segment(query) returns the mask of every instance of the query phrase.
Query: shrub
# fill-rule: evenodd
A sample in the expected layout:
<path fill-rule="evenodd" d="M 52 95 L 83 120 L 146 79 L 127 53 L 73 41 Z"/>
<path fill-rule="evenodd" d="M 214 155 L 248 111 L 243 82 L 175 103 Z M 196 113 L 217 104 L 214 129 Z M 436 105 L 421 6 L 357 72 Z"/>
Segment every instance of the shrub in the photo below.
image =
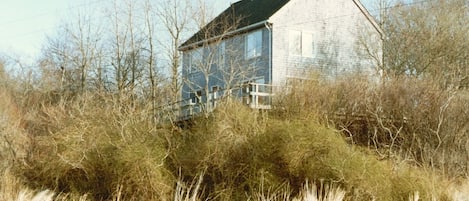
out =
<path fill-rule="evenodd" d="M 344 188 L 347 192 L 346 196 L 347 200 L 407 200 L 410 195 L 418 191 L 423 199 L 429 199 L 433 196 L 444 196 L 440 188 L 434 186 L 429 178 L 438 178 L 432 174 L 415 170 L 406 164 L 398 166 L 388 161 L 379 161 L 375 155 L 360 148 L 347 143 L 339 132 L 321 125 L 317 120 L 306 120 L 301 117 L 287 119 L 273 117 L 258 111 L 253 111 L 238 105 L 219 108 L 210 119 L 203 118 L 195 121 L 194 126 L 190 131 L 184 132 L 175 140 L 178 145 L 172 156 L 172 167 L 181 167 L 180 172 L 187 178 L 194 178 L 199 172 L 204 171 L 205 175 L 203 182 L 206 192 L 206 196 L 212 199 L 227 200 L 240 200 L 249 199 L 244 195 L 252 195 L 263 189 L 275 189 L 285 183 L 289 184 L 293 196 L 298 194 L 307 180 L 334 185 Z"/>
<path fill-rule="evenodd" d="M 80 194 L 89 194 L 97 200 L 109 199 L 119 192 L 121 198 L 127 200 L 160 200 L 170 195 L 172 184 L 172 175 L 166 170 L 164 162 L 167 152 L 164 139 L 168 133 L 155 128 L 148 119 L 144 111 L 126 104 L 119 104 L 111 99 L 105 99 L 102 103 L 98 97 L 84 96 L 72 101 L 62 102 L 56 105 L 44 105 L 35 115 L 33 121 L 40 121 L 37 125 L 44 125 L 42 130 L 49 133 L 38 133 L 35 139 L 35 146 L 34 153 L 28 160 L 27 166 L 20 166 L 19 172 L 35 187 L 45 187 L 63 192 L 68 192 Z"/>
<path fill-rule="evenodd" d="M 330 125 L 341 131 L 351 143 L 371 148 L 383 158 L 402 158 L 414 161 L 418 165 L 434 167 L 451 176 L 464 176 L 467 171 L 468 164 L 460 161 L 465 161 L 469 154 L 465 147 L 469 140 L 468 135 L 469 129 L 468 90 L 442 88 L 437 81 L 422 78 L 402 77 L 388 78 L 382 82 L 371 80 L 362 75 L 345 75 L 341 79 L 330 81 L 304 81 L 301 85 L 293 86 L 289 93 L 284 94 L 277 99 L 279 106 L 274 109 L 273 114 L 285 118 L 301 118 L 306 119 L 315 115 L 321 124 Z"/>
<path fill-rule="evenodd" d="M 356 147 L 347 144 L 340 134 L 310 121 L 302 121 L 280 122 L 275 122 L 269 125 L 268 135 L 285 135 L 286 143 L 281 152 L 282 158 L 286 163 L 291 177 L 298 181 L 312 180 L 317 181 L 325 181 L 329 183 L 337 183 L 347 190 L 347 198 L 353 200 L 367 200 L 371 199 L 384 200 L 406 200 L 411 193 L 418 191 L 421 193 L 421 197 L 429 199 L 433 196 L 440 196 L 442 190 L 434 189 L 433 183 L 428 182 L 426 178 L 433 178 L 432 174 L 427 174 L 413 169 L 404 165 L 400 166 L 398 171 L 394 168 L 390 162 L 382 161 L 378 161 L 374 155 L 362 151 Z"/>
<path fill-rule="evenodd" d="M 14 102 L 10 90 L 1 86 L 0 87 L 0 157 L 2 160 L 0 163 L 0 172 L 17 162 L 22 162 L 27 155 L 29 151 L 30 146 L 30 142 L 29 138 L 23 128 L 22 114 L 20 110 Z"/>
<path fill-rule="evenodd" d="M 204 185 L 207 192 L 207 197 L 216 198 L 220 200 L 229 200 L 233 199 L 238 200 L 246 198 L 244 192 L 253 190 L 259 185 L 258 180 L 262 174 L 270 182 L 275 183 L 282 182 L 268 171 L 270 164 L 261 159 L 267 151 L 261 149 L 266 147 L 255 144 L 261 141 L 256 141 L 264 132 L 265 127 L 264 116 L 259 112 L 251 110 L 241 105 L 240 103 L 228 101 L 220 105 L 215 113 L 207 119 L 203 117 L 195 120 L 191 129 L 183 132 L 174 138 L 172 144 L 176 144 L 177 148 L 172 155 L 171 166 L 174 171 L 182 172 L 182 177 L 191 179 L 201 172 L 205 172 L 204 177 Z"/>
<path fill-rule="evenodd" d="M 453 171 L 465 167 L 465 163 L 453 168 L 448 164 L 459 163 L 464 143 L 466 117 L 462 115 L 467 109 L 467 95 L 457 92 L 425 90 L 434 86 L 415 80 L 390 81 L 382 86 L 364 79 L 345 82 L 305 82 L 302 87 L 295 88 L 285 95 L 281 106 L 270 112 L 252 110 L 239 103 L 228 101 L 220 104 L 214 113 L 194 120 L 186 130 L 173 127 L 157 128 L 151 121 L 152 117 L 145 106 L 121 97 L 117 99 L 97 94 L 86 94 L 75 96 L 71 99 L 56 96 L 51 102 L 41 95 L 36 104 L 32 100 L 27 106 L 7 120 L 21 123 L 8 127 L 30 139 L 24 157 L 24 163 L 15 163 L 14 169 L 17 176 L 34 189 L 52 189 L 60 194 L 56 200 L 168 200 L 172 198 L 199 200 L 246 200 L 257 199 L 284 200 L 305 197 L 304 187 L 306 180 L 326 186 L 334 186 L 345 190 L 345 200 L 406 200 L 417 191 L 420 198 L 426 200 L 433 199 L 450 200 L 442 189 L 448 184 L 443 178 L 422 167 L 416 168 L 393 157 L 402 152 L 402 156 L 413 156 L 419 162 L 425 162 L 432 158 L 435 167 Z M 318 196 L 326 196 L 326 190 L 319 188 Z M 9 108 L 0 106 L 4 113 L 10 114 Z M 180 184 L 194 182 L 193 178 L 198 178 L 193 185 L 185 186 Z M 439 131 L 426 136 L 420 135 L 428 131 Z M 391 117 L 405 121 L 386 121 Z M 181 175 L 181 181 L 177 181 L 173 175 Z M 420 94 L 419 99 L 413 99 L 413 94 Z M 412 83 L 412 87 L 405 87 L 403 83 Z M 407 112 L 416 109 L 422 110 L 414 113 Z M 450 149 L 451 142 L 457 146 Z M 330 125 L 340 129 L 335 131 Z M 455 154 L 448 158 L 447 153 Z"/>

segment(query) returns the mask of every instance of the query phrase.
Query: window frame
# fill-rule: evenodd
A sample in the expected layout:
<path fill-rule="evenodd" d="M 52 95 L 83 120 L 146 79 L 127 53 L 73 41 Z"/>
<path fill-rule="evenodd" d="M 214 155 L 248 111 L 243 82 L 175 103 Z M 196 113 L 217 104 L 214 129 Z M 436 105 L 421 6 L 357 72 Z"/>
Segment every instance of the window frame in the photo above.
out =
<path fill-rule="evenodd" d="M 220 90 L 221 89 L 220 86 L 216 85 L 213 85 L 211 88 L 211 93 L 210 91 L 211 95 L 211 100 L 217 100 L 218 98 L 218 93 Z"/>
<path fill-rule="evenodd" d="M 188 74 L 191 74 L 199 72 L 201 70 L 200 67 L 203 63 L 204 57 L 204 49 L 203 47 L 199 47 L 190 51 L 189 55 L 190 55 L 189 59 Z M 201 57 L 197 58 L 196 57 L 197 55 Z"/>
<path fill-rule="evenodd" d="M 292 30 L 290 30 L 288 34 L 289 34 L 288 39 L 288 54 L 292 56 L 301 57 L 305 57 L 310 58 L 314 57 L 316 49 L 315 46 L 314 38 L 315 38 L 313 33 L 308 31 Z"/>
<path fill-rule="evenodd" d="M 190 103 L 191 105 L 200 104 L 201 102 L 202 94 L 202 90 L 197 90 L 199 91 L 192 92 L 191 91 L 189 95 L 190 99 Z"/>
<path fill-rule="evenodd" d="M 250 33 L 245 36 L 245 59 L 247 60 L 256 58 L 262 56 L 263 40 L 263 30 L 261 29 L 259 30 L 257 30 Z"/>
<path fill-rule="evenodd" d="M 289 48 L 288 46 L 289 54 L 291 55 L 298 56 L 302 56 L 302 32 L 297 30 L 291 30 L 290 29 L 288 38 L 289 40 L 289 44 L 288 42 Z M 300 41 L 297 41 L 298 40 Z"/>

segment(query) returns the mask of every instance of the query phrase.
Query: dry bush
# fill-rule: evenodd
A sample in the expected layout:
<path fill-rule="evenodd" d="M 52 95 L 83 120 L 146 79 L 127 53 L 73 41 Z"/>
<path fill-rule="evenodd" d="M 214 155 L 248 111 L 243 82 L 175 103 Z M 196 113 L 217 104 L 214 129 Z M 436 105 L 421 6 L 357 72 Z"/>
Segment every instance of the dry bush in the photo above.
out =
<path fill-rule="evenodd" d="M 254 146 L 254 140 L 264 133 L 265 123 L 265 117 L 260 113 L 241 105 L 240 103 L 228 101 L 220 104 L 215 113 L 208 118 L 202 118 L 194 120 L 192 127 L 188 130 L 184 131 L 178 136 L 174 136 L 172 144 L 174 144 L 177 148 L 172 155 L 170 163 L 173 170 L 182 173 L 183 179 L 188 178 L 190 180 L 200 172 L 205 172 L 204 179 L 204 186 L 206 190 L 206 197 L 219 200 L 245 199 L 243 192 L 252 190 L 261 174 L 265 172 L 261 159 L 260 161 L 255 159 L 265 152 L 255 149 L 262 148 Z"/>
<path fill-rule="evenodd" d="M 351 143 L 366 146 L 375 150 L 383 157 L 400 157 L 422 165 L 427 165 L 438 168 L 448 174 L 454 176 L 463 176 L 467 174 L 468 163 L 466 163 L 469 153 L 466 148 L 469 138 L 468 91 L 442 88 L 438 81 L 401 76 L 390 78 L 378 82 L 361 75 L 345 75 L 342 79 L 331 81 L 305 81 L 300 85 L 294 86 L 290 92 L 279 97 L 277 101 L 279 105 L 273 113 L 288 118 L 308 118 L 316 115 L 321 122 L 333 126 L 342 131 Z"/>
<path fill-rule="evenodd" d="M 1 176 L 0 185 L 0 200 L 4 201 L 11 200 L 16 200 L 20 192 L 20 190 L 24 187 L 22 182 L 17 178 L 7 169 L 8 170 L 3 171 Z"/>
<path fill-rule="evenodd" d="M 448 191 L 451 196 L 452 200 L 457 201 L 469 201 L 469 183 L 466 178 L 464 181 L 460 182 L 453 182 L 452 185 L 449 186 Z"/>
<path fill-rule="evenodd" d="M 34 187 L 45 187 L 66 193 L 87 194 L 97 200 L 110 199 L 119 192 L 120 198 L 126 200 L 157 200 L 164 199 L 170 195 L 172 184 L 172 176 L 165 168 L 164 161 L 167 154 L 165 138 L 169 134 L 164 130 L 158 130 L 152 124 L 144 109 L 140 109 L 112 98 L 86 94 L 69 101 L 61 101 L 56 104 L 42 104 L 37 111 L 30 111 L 28 121 L 36 126 L 28 128 L 30 132 L 35 132 L 33 152 L 25 165 L 19 166 L 17 171 Z"/>
<path fill-rule="evenodd" d="M 441 198 L 445 196 L 440 187 L 435 187 L 434 182 L 439 179 L 436 175 L 415 169 L 405 164 L 396 165 L 386 161 L 379 161 L 375 155 L 362 150 L 356 146 L 347 144 L 341 134 L 319 124 L 319 120 L 307 119 L 299 116 L 286 119 L 251 110 L 239 104 L 230 103 L 227 107 L 220 107 L 210 118 L 195 120 L 193 127 L 174 139 L 173 143 L 178 145 L 171 157 L 171 165 L 173 170 L 181 173 L 186 180 L 193 178 L 201 171 L 206 172 L 202 184 L 205 190 L 203 198 L 208 198 L 212 200 L 244 200 L 264 189 L 276 189 L 287 182 L 291 188 L 289 196 L 294 197 L 302 190 L 304 182 L 308 180 L 318 182 L 322 181 L 326 184 L 334 184 L 346 190 L 346 200 L 405 200 L 416 191 L 420 192 L 421 198 L 428 199 L 434 196 Z M 269 198 L 276 199 L 286 198 L 284 194 L 272 190 L 271 196 L 258 196 L 259 199 Z"/>
<path fill-rule="evenodd" d="M 0 164 L 0 170 L 12 165 L 17 162 L 21 162 L 27 156 L 29 148 L 30 143 L 29 138 L 25 132 L 23 128 L 23 124 L 21 111 L 18 108 L 13 99 L 9 89 L 0 86 L 0 158 L 2 158 L 2 162 Z"/>
<path fill-rule="evenodd" d="M 379 161 L 375 155 L 353 144 L 368 145 L 379 153 L 394 154 L 401 150 L 409 156 L 416 150 L 426 148 L 408 144 L 408 131 L 413 131 L 414 141 L 429 145 L 439 141 L 434 138 L 419 136 L 417 131 L 434 129 L 435 112 L 440 124 L 440 136 L 446 136 L 450 125 L 446 119 L 451 118 L 456 126 L 465 121 L 465 116 L 457 116 L 457 111 L 467 112 L 466 94 L 426 89 L 434 86 L 421 81 L 411 80 L 388 81 L 384 86 L 363 78 L 326 83 L 318 82 L 304 83 L 301 92 L 293 90 L 286 95 L 282 106 L 272 112 L 256 111 L 235 102 L 221 103 L 216 112 L 207 117 L 194 120 L 191 128 L 186 130 L 158 129 L 152 123 L 147 108 L 121 96 L 117 99 L 97 94 L 85 94 L 71 98 L 64 97 L 32 96 L 20 119 L 32 143 L 24 164 L 16 164 L 14 171 L 30 186 L 37 189 L 48 188 L 61 193 L 61 200 L 167 200 L 179 196 L 180 199 L 245 200 L 256 198 L 256 193 L 273 188 L 271 196 L 257 197 L 277 200 L 293 198 L 300 193 L 306 180 L 336 185 L 346 190 L 345 200 L 407 200 L 412 193 L 418 192 L 421 199 L 437 198 L 441 200 L 449 200 L 443 191 L 446 182 L 431 171 L 426 172 L 409 166 L 405 163 L 395 163 L 387 160 Z M 196 191 L 189 188 L 174 188 L 177 180 L 171 175 L 182 175 L 182 182 L 189 183 L 199 176 L 200 172 L 204 172 Z M 442 137 L 439 150 L 449 150 L 444 147 L 457 138 Z M 323 125 L 333 125 L 347 132 L 348 144 L 340 133 Z M 291 188 L 288 194 L 274 190 L 287 183 Z M 451 129 L 460 131 L 459 135 L 464 137 L 464 125 Z M 438 102 L 450 99 L 446 107 L 438 107 Z M 429 152 L 435 160 L 445 153 Z M 388 121 L 392 116 L 406 121 Z M 459 146 L 450 153 L 459 152 L 464 146 Z M 412 113 L 412 108 L 420 108 L 420 112 Z M 419 94 L 423 97 L 416 100 L 413 94 Z M 421 125 L 416 129 L 407 125 Z M 452 142 L 461 144 L 465 140 Z"/>
<path fill-rule="evenodd" d="M 295 187 L 298 183 L 306 180 L 321 181 L 337 183 L 347 191 L 346 200 L 405 200 L 409 195 L 415 191 L 419 191 L 424 199 L 429 199 L 436 195 L 437 198 L 446 196 L 440 187 L 435 187 L 433 179 L 437 180 L 439 178 L 435 175 L 414 169 L 404 164 L 396 166 L 390 162 L 384 161 L 380 161 L 372 154 L 365 152 L 354 146 L 348 145 L 342 137 L 338 133 L 312 122 L 304 120 L 299 121 L 293 120 L 289 120 L 292 122 L 276 122 L 269 125 L 269 130 L 267 135 L 282 135 L 285 143 L 280 149 L 281 160 L 286 163 L 286 167 L 289 173 L 289 178 L 294 180 L 290 183 Z"/>

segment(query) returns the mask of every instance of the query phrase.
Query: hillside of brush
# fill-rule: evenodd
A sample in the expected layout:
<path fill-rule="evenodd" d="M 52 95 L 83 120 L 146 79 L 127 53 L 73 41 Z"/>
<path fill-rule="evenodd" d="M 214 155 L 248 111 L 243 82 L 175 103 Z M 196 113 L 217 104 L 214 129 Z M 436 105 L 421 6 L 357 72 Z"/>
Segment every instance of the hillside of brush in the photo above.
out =
<path fill-rule="evenodd" d="M 406 200 L 418 198 L 422 200 L 463 200 L 467 192 L 465 178 L 467 174 L 469 110 L 467 91 L 442 89 L 431 81 L 403 78 L 388 81 L 384 84 L 353 76 L 331 82 L 309 81 L 293 87 L 287 92 L 276 96 L 273 109 L 268 111 L 252 110 L 234 99 L 220 102 L 217 110 L 209 115 L 194 118 L 183 127 L 154 121 L 151 102 L 121 95 L 93 92 L 67 94 L 53 91 L 35 90 L 26 91 L 19 87 L 4 84 L 0 89 L 0 101 L 1 169 L 3 176 L 0 187 L 0 200 L 18 200 L 22 196 L 45 190 L 51 200 L 279 200 L 307 200 L 308 194 L 325 199 L 334 192 L 343 192 L 342 200 Z"/>

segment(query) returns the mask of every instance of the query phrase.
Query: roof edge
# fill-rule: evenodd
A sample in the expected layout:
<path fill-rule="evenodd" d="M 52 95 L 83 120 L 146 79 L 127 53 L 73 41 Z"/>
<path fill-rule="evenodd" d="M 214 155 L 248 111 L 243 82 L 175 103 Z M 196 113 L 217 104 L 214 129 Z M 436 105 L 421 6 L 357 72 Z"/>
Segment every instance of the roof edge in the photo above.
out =
<path fill-rule="evenodd" d="M 267 26 L 265 25 L 268 24 L 268 20 L 265 20 L 258 22 L 229 32 L 225 34 L 216 36 L 211 38 L 206 39 L 189 44 L 182 46 L 178 47 L 179 52 L 180 51 L 184 51 L 188 50 L 193 49 L 204 44 L 204 43 L 208 43 L 217 39 L 229 36 L 238 34 L 242 32 L 249 31 L 263 26 Z"/>
<path fill-rule="evenodd" d="M 360 0 L 353 0 L 353 1 L 355 4 L 370 22 L 376 30 L 380 34 L 381 38 L 382 39 L 383 39 L 385 35 L 383 29 L 379 25 L 376 20 L 363 5 Z"/>

